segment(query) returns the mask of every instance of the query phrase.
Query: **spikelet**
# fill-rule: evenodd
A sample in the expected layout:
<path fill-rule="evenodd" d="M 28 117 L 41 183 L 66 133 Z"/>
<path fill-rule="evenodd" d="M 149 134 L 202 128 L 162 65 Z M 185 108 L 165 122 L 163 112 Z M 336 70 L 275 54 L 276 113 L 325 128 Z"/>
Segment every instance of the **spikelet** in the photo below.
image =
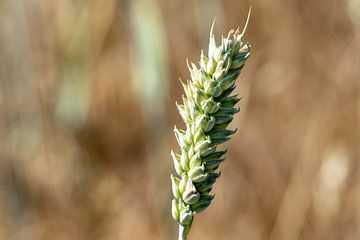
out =
<path fill-rule="evenodd" d="M 211 27 L 208 55 L 206 57 L 202 51 L 198 68 L 195 64 L 187 64 L 191 75 L 191 81 L 182 84 L 185 92 L 182 104 L 176 104 L 179 112 L 186 126 L 185 131 L 175 127 L 174 131 L 177 141 L 180 146 L 180 153 L 170 152 L 178 177 L 171 175 L 172 190 L 174 198 L 172 202 L 172 216 L 179 224 L 179 240 L 185 240 L 193 221 L 194 214 L 204 211 L 210 204 L 215 195 L 210 194 L 213 185 L 220 174 L 218 170 L 219 164 L 225 160 L 225 151 L 218 150 L 217 146 L 229 140 L 236 131 L 227 129 L 228 124 L 232 121 L 235 113 L 239 112 L 239 108 L 235 107 L 236 103 L 240 100 L 237 96 L 231 95 L 235 87 L 235 83 L 250 53 L 250 45 L 242 41 L 246 25 L 243 32 L 231 30 L 226 38 L 222 38 L 221 45 L 217 46 Z"/>

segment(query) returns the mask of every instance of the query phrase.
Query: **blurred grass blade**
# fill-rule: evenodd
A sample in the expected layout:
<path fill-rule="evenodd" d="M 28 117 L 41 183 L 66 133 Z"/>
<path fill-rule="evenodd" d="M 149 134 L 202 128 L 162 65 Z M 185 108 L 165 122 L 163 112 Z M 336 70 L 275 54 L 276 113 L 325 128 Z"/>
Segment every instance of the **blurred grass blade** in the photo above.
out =
<path fill-rule="evenodd" d="M 167 186 L 163 180 L 168 175 L 166 166 L 170 166 L 170 162 L 167 155 L 168 149 L 166 137 L 167 133 L 165 108 L 168 90 L 167 77 L 168 66 L 167 63 L 167 48 L 165 36 L 165 29 L 160 11 L 160 6 L 156 0 L 152 1 L 139 0 L 137 1 L 126 1 L 129 6 L 128 16 L 130 23 L 130 29 L 132 48 L 132 79 L 135 92 L 140 103 L 146 128 L 147 149 L 150 172 L 153 179 L 152 188 L 153 204 L 155 205 L 156 211 L 161 219 L 160 222 L 167 223 L 166 219 L 168 215 L 166 207 L 166 199 L 169 192 L 158 189 L 167 189 Z M 169 239 L 169 224 L 162 224 L 161 226 L 165 239 Z"/>

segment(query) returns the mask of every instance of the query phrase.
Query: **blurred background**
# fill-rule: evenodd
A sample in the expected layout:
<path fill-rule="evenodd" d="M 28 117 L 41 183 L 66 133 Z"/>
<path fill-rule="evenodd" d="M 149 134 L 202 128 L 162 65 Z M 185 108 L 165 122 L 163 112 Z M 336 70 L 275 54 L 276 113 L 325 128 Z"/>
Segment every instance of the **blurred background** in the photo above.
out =
<path fill-rule="evenodd" d="M 249 6 L 254 7 L 245 39 L 252 45 L 253 52 L 238 81 L 237 93 L 244 98 L 239 104 L 241 110 L 230 126 L 240 130 L 225 147 L 229 149 L 227 160 L 221 166 L 222 176 L 214 187 L 215 199 L 207 211 L 196 216 L 189 239 L 300 240 L 351 240 L 360 239 L 360 127 L 360 0 L 241 0 L 196 0 L 190 1 L 170 0 L 0 0 L 0 239 L 19 240 L 69 240 L 176 239 L 177 227 L 170 214 L 171 193 L 169 174 L 174 172 L 169 149 L 179 150 L 172 132 L 174 125 L 183 127 L 174 103 L 181 100 L 182 90 L 178 78 L 189 79 L 185 58 L 197 63 L 202 48 L 206 51 L 211 23 L 216 16 L 215 32 L 218 39 L 232 28 L 244 25 Z"/>

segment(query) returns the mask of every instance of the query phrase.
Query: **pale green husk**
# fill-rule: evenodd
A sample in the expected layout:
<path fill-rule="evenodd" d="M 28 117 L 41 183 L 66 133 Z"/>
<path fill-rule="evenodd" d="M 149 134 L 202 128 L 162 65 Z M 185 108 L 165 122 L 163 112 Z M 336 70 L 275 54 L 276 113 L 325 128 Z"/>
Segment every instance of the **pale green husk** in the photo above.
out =
<path fill-rule="evenodd" d="M 204 211 L 210 204 L 215 195 L 210 194 L 212 186 L 220 175 L 218 168 L 220 163 L 225 160 L 225 151 L 216 150 L 218 145 L 227 141 L 236 131 L 225 129 L 232 120 L 235 113 L 239 112 L 239 108 L 233 107 L 240 99 L 235 95 L 231 95 L 235 87 L 235 82 L 250 54 L 250 47 L 248 43 L 243 42 L 244 32 L 235 31 L 231 30 L 226 38 L 222 38 L 221 45 L 217 46 L 211 29 L 209 48 L 207 57 L 201 52 L 199 68 L 194 64 L 188 65 L 191 75 L 191 80 L 183 84 L 184 89 L 183 104 L 176 104 L 180 114 L 186 126 L 185 131 L 175 127 L 174 132 L 180 148 L 180 153 L 171 152 L 176 172 L 180 177 L 171 176 L 172 188 L 174 198 L 172 202 L 172 216 L 179 224 L 179 240 L 185 240 L 192 224 L 194 214 Z"/>

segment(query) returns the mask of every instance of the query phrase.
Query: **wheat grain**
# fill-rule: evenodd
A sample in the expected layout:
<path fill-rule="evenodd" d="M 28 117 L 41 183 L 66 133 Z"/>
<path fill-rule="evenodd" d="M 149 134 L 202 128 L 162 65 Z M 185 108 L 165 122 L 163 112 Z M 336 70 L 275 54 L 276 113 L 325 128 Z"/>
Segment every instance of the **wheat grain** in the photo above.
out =
<path fill-rule="evenodd" d="M 172 188 L 174 198 L 172 202 L 172 216 L 179 224 L 179 240 L 185 240 L 193 222 L 194 214 L 204 211 L 210 204 L 214 196 L 210 192 L 214 183 L 221 173 L 217 170 L 220 163 L 224 161 L 226 151 L 217 150 L 218 145 L 227 141 L 236 131 L 226 129 L 236 113 L 240 110 L 234 106 L 240 99 L 235 95 L 231 95 L 235 87 L 235 82 L 250 54 L 250 47 L 248 43 L 243 42 L 243 37 L 248 20 L 242 32 L 231 30 L 226 38 L 222 38 L 221 44 L 217 47 L 212 24 L 208 54 L 206 57 L 202 51 L 198 68 L 195 64 L 188 65 L 192 80 L 182 84 L 185 92 L 182 104 L 176 104 L 180 114 L 186 126 L 185 131 L 175 127 L 174 132 L 181 150 L 180 154 L 170 151 L 173 160 L 176 172 L 180 177 L 171 176 Z"/>

